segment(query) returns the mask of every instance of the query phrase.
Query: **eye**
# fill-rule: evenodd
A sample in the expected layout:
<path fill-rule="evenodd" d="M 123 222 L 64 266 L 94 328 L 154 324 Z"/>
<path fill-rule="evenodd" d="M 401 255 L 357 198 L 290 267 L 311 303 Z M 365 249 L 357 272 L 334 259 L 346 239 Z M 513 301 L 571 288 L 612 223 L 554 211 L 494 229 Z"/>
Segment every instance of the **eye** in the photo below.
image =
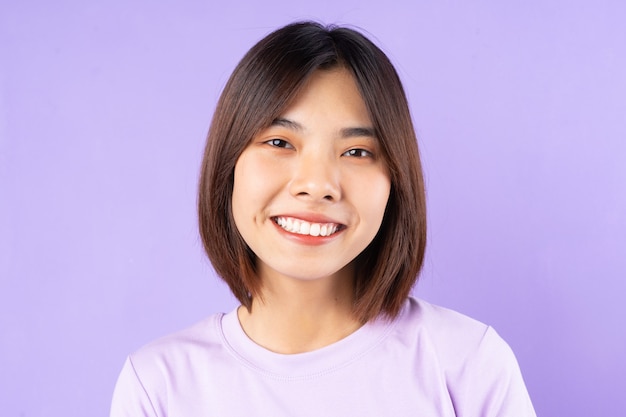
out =
<path fill-rule="evenodd" d="M 283 139 L 275 138 L 273 139 L 267 140 L 265 143 L 271 146 L 279 148 L 292 149 L 293 149 L 293 147 L 290 143 Z"/>
<path fill-rule="evenodd" d="M 343 156 L 347 156 L 359 158 L 373 158 L 374 155 L 369 151 L 365 149 L 357 148 L 355 149 L 351 149 L 347 151 L 343 154 Z"/>

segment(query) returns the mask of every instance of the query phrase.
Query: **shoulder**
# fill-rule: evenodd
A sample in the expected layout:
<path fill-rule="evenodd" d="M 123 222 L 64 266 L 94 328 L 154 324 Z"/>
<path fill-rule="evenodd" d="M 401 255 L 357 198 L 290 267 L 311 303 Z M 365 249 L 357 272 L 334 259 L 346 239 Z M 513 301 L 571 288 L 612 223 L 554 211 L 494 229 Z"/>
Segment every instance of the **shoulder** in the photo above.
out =
<path fill-rule="evenodd" d="M 153 367 L 168 364 L 177 363 L 186 358 L 192 357 L 200 353 L 205 354 L 219 348 L 222 344 L 221 329 L 220 325 L 223 314 L 219 313 L 210 316 L 199 322 L 185 329 L 160 338 L 153 341 L 140 348 L 128 357 L 136 369 L 148 367 Z"/>
<path fill-rule="evenodd" d="M 429 303 L 421 299 L 409 298 L 406 314 L 405 325 L 413 328 L 429 338 L 443 365 L 450 369 L 460 366 L 479 350 L 492 353 L 498 353 L 506 356 L 510 354 L 510 349 L 508 345 L 497 333 L 492 327 L 456 311 Z"/>
<path fill-rule="evenodd" d="M 220 360 L 220 356 L 225 354 L 221 326 L 222 313 L 211 316 L 183 330 L 155 340 L 151 342 L 129 355 L 127 365 L 144 385 L 150 385 L 155 390 L 165 389 L 167 380 L 178 375 L 191 375 L 197 369 L 196 365 L 205 366 Z"/>
<path fill-rule="evenodd" d="M 430 347 L 435 360 L 439 365 L 456 410 L 463 410 L 486 415 L 535 416 L 515 355 L 509 346 L 492 327 L 455 311 L 434 305 L 419 299 L 410 298 L 406 309 L 401 320 L 401 326 L 408 332 L 427 340 L 425 344 Z"/>
<path fill-rule="evenodd" d="M 129 355 L 121 371 L 115 389 L 111 409 L 111 416 L 167 416 L 168 399 L 173 388 L 186 392 L 191 390 L 199 374 L 211 371 L 210 364 L 221 362 L 224 352 L 220 322 L 223 314 L 215 314 L 186 329 L 158 339 L 146 345 Z"/>
<path fill-rule="evenodd" d="M 407 304 L 405 315 L 407 320 L 423 326 L 428 330 L 439 336 L 449 336 L 456 334 L 459 336 L 479 336 L 485 332 L 488 326 L 481 322 L 453 310 L 447 308 L 432 304 L 419 298 L 409 297 Z"/>

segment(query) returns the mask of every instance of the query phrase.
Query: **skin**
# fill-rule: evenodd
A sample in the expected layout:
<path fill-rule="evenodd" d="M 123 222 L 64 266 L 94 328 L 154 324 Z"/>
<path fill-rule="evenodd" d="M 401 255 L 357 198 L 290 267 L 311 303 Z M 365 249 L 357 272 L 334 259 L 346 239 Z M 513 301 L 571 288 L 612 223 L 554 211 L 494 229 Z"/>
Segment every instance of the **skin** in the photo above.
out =
<path fill-rule="evenodd" d="M 239 319 L 246 334 L 258 344 L 278 353 L 298 353 L 314 350 L 338 341 L 358 329 L 361 325 L 352 315 L 354 260 L 373 239 L 381 225 L 390 190 L 390 177 L 379 148 L 366 107 L 353 78 L 344 68 L 314 72 L 305 87 L 283 114 L 268 128 L 255 137 L 241 155 L 236 164 L 233 194 L 233 214 L 238 230 L 257 257 L 257 269 L 262 283 L 261 296 L 254 299 L 250 313 L 244 307 L 238 310 Z M 307 223 L 303 230 L 293 225 L 294 221 Z M 279 225 L 287 223 L 288 231 Z M 305 233 L 310 228 L 314 233 Z"/>

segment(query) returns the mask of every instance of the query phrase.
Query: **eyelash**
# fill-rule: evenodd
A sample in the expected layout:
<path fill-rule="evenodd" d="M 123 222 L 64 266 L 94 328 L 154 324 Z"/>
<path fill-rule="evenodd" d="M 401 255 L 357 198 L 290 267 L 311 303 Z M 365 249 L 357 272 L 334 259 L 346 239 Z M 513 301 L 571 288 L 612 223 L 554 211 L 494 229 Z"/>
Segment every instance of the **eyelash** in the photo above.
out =
<path fill-rule="evenodd" d="M 373 158 L 374 155 L 369 151 L 365 149 L 357 148 L 353 149 L 351 149 L 345 152 L 342 156 L 348 156 L 352 157 L 363 158 L 368 157 Z"/>
<path fill-rule="evenodd" d="M 372 152 L 365 149 L 359 148 L 354 148 L 356 149 L 351 149 L 343 153 L 342 156 L 352 157 L 359 158 L 373 158 L 374 156 Z M 293 147 L 287 140 L 276 138 L 265 141 L 265 143 L 273 147 L 284 149 L 293 149 Z"/>
<path fill-rule="evenodd" d="M 290 149 L 294 147 L 290 144 L 290 143 L 283 139 L 274 138 L 266 141 L 267 144 L 274 147 L 281 148 Z"/>

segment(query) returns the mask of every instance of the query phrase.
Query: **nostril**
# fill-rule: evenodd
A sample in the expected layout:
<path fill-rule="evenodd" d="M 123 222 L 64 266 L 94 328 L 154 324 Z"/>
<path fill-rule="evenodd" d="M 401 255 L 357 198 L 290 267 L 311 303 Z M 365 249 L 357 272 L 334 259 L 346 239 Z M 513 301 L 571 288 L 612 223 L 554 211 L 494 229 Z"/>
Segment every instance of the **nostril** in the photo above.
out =
<path fill-rule="evenodd" d="M 289 184 L 289 191 L 292 195 L 300 198 L 311 199 L 319 201 L 334 202 L 341 198 L 340 193 L 340 187 L 337 179 L 329 175 L 317 175 L 300 173 L 293 177 Z"/>

